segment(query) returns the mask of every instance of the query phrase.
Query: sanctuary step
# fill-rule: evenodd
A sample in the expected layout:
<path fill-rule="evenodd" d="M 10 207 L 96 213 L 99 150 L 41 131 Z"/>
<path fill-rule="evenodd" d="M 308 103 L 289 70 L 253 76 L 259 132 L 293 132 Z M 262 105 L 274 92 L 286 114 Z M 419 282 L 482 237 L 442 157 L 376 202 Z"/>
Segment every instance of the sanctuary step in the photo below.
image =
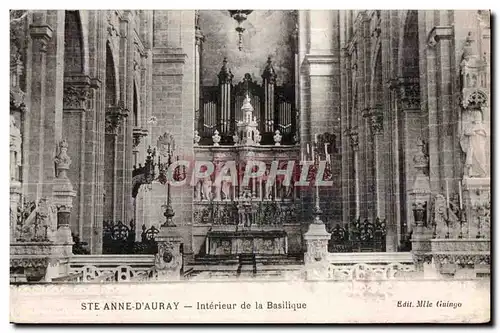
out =
<path fill-rule="evenodd" d="M 185 278 L 190 279 L 219 278 L 223 279 L 240 278 L 259 278 L 263 279 L 274 278 L 281 278 L 287 275 L 293 274 L 298 275 L 301 273 L 303 266 L 303 260 L 301 256 L 258 254 L 241 254 L 237 255 L 200 255 L 195 257 L 193 261 L 185 264 Z"/>

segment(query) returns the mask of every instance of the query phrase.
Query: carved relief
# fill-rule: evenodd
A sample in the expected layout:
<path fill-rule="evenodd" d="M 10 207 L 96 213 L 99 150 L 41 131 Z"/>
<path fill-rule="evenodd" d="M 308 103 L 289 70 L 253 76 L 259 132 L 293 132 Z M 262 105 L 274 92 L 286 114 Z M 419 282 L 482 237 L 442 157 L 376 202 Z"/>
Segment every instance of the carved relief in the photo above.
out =
<path fill-rule="evenodd" d="M 56 229 L 57 231 L 57 208 L 48 198 L 41 198 L 38 203 L 32 202 L 27 202 L 22 206 L 18 207 L 15 239 L 19 242 L 42 242 L 52 240 L 54 240 Z M 43 250 L 39 253 L 33 252 L 37 254 L 42 254 Z M 36 249 L 31 249 L 32 251 L 36 251 Z"/>
<path fill-rule="evenodd" d="M 403 77 L 392 80 L 391 81 L 390 89 L 395 89 L 398 94 L 398 106 L 400 110 L 421 110 L 420 101 L 420 79 L 417 77 Z"/>
<path fill-rule="evenodd" d="M 78 87 L 70 85 L 65 85 L 64 90 L 63 101 L 63 105 L 64 109 L 81 109 L 85 110 L 88 106 L 87 102 L 91 96 L 89 88 L 83 87 Z"/>
<path fill-rule="evenodd" d="M 130 110 L 126 109 L 123 101 L 121 101 L 115 106 L 109 107 L 106 111 L 106 117 L 105 127 L 106 133 L 111 134 L 116 134 L 124 119 L 124 118 L 128 117 L 129 111 Z"/>
<path fill-rule="evenodd" d="M 156 270 L 163 271 L 167 270 L 170 271 L 174 271 L 180 268 L 182 259 L 179 249 L 179 243 L 175 241 L 164 240 L 166 241 L 158 241 L 158 252 L 155 256 L 155 266 Z"/>
<path fill-rule="evenodd" d="M 357 151 L 359 147 L 359 134 L 357 130 L 357 127 L 351 127 L 346 130 L 346 135 L 348 135 L 350 140 L 350 144 L 353 151 Z"/>

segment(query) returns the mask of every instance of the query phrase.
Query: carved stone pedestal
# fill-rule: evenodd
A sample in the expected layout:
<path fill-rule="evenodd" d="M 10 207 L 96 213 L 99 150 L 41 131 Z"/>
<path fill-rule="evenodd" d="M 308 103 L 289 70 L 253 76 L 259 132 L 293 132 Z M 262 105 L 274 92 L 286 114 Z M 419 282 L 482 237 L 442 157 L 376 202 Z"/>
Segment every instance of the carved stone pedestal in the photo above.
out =
<path fill-rule="evenodd" d="M 180 280 L 181 276 L 182 260 L 182 254 L 180 250 L 182 239 L 176 227 L 168 226 L 162 226 L 159 234 L 156 238 L 158 246 L 158 252 L 155 258 L 155 267 L 157 274 L 157 279 L 160 281 L 173 281 Z"/>
<path fill-rule="evenodd" d="M 307 280 L 324 280 L 328 274 L 328 267 L 329 263 L 327 258 L 328 252 L 328 242 L 331 235 L 326 230 L 324 223 L 311 223 L 304 237 L 306 244 L 307 251 L 304 258 Z"/>

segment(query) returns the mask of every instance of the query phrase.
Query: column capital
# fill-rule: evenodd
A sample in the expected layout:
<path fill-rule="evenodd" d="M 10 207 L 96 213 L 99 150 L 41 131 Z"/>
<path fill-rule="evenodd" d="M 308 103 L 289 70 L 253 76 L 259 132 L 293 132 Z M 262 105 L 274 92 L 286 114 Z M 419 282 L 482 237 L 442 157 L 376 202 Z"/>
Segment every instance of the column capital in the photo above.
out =
<path fill-rule="evenodd" d="M 46 52 L 47 50 L 47 45 L 53 34 L 53 29 L 48 25 L 30 25 L 30 35 L 32 39 L 38 41 L 40 46 L 39 47 L 39 51 L 42 52 Z"/>
<path fill-rule="evenodd" d="M 91 97 L 91 93 L 90 89 L 91 85 L 91 80 L 89 76 L 85 75 L 75 75 L 77 76 L 65 77 L 64 80 L 64 84 L 63 107 L 66 110 L 75 110 L 86 111 L 88 108 L 88 102 Z"/>
<path fill-rule="evenodd" d="M 30 34 L 32 38 L 37 39 L 44 39 L 48 41 L 52 38 L 53 30 L 49 25 L 30 25 Z"/>

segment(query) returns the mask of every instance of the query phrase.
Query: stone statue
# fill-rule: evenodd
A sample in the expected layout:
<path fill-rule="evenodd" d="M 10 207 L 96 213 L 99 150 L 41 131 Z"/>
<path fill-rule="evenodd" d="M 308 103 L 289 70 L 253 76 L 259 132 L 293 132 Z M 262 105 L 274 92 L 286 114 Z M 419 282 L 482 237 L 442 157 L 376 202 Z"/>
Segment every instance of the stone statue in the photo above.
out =
<path fill-rule="evenodd" d="M 214 200 L 217 201 L 221 201 L 221 190 L 222 182 L 217 180 L 214 183 Z M 222 163 L 219 161 L 215 162 L 216 165 L 215 169 L 215 173 L 217 176 L 220 172 L 222 167 Z"/>
<path fill-rule="evenodd" d="M 435 225 L 435 233 L 437 238 L 445 238 L 447 233 L 450 233 L 450 238 L 454 238 L 458 237 L 459 228 L 459 219 L 452 209 L 453 207 L 448 208 L 445 197 L 441 194 L 436 194 L 433 199 L 431 210 L 431 225 Z M 449 205 L 452 205 L 451 201 Z"/>
<path fill-rule="evenodd" d="M 55 240 L 55 234 L 57 230 L 57 209 L 47 198 L 43 198 L 39 200 L 37 211 L 41 230 L 39 230 L 40 234 L 35 237 L 44 237 L 49 240 Z"/>
<path fill-rule="evenodd" d="M 226 181 L 222 181 L 222 199 L 225 200 L 230 200 L 230 189 L 231 185 L 230 182 Z"/>
<path fill-rule="evenodd" d="M 267 200 L 271 199 L 272 195 L 273 186 L 271 182 L 269 180 L 269 172 L 266 167 L 264 181 L 265 179 L 265 186 L 264 195 L 264 199 Z"/>
<path fill-rule="evenodd" d="M 202 200 L 210 200 L 212 195 L 212 180 L 208 178 L 204 178 L 202 181 L 201 196 Z"/>
<path fill-rule="evenodd" d="M 239 145 L 240 141 L 240 138 L 237 132 L 235 130 L 235 132 L 233 136 L 234 145 Z"/>
<path fill-rule="evenodd" d="M 472 119 L 464 122 L 463 133 L 460 142 L 462 149 L 466 153 L 466 158 L 464 168 L 464 177 L 470 177 L 479 178 L 488 176 L 488 170 L 486 154 L 487 133 L 482 120 L 482 113 L 479 111 L 474 111 L 468 114 Z"/>
<path fill-rule="evenodd" d="M 201 200 L 201 188 L 202 182 L 199 180 L 196 184 L 195 188 L 194 199 L 197 201 Z"/>

